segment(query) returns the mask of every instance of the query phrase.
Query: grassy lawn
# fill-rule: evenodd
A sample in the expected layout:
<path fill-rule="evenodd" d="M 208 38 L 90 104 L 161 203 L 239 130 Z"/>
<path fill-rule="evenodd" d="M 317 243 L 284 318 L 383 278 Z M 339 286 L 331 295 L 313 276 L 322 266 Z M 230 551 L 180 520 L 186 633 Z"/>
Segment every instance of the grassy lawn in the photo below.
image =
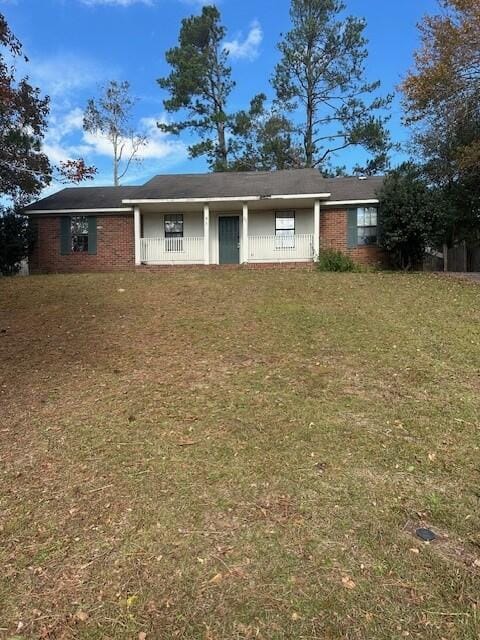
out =
<path fill-rule="evenodd" d="M 323 274 L 306 271 L 195 271 L 164 274 L 72 275 L 0 280 L 0 638 L 191 639 L 472 639 L 480 637 L 480 286 L 422 275 L 366 274 Z M 411 532 L 421 525 L 432 527 L 440 539 L 425 545 Z"/>

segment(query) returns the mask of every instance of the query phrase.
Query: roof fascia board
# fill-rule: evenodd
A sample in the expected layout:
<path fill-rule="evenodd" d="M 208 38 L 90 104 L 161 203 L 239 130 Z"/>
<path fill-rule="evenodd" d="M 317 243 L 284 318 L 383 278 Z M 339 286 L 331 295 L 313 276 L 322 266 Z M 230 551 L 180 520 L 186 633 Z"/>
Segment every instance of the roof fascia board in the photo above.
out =
<path fill-rule="evenodd" d="M 379 199 L 359 199 L 355 200 L 345 200 L 331 201 L 325 202 L 322 206 L 327 206 L 350 205 L 374 204 L 379 204 Z"/>
<path fill-rule="evenodd" d="M 77 208 L 67 209 L 31 210 L 25 211 L 25 215 L 36 214 L 60 214 L 83 213 L 101 213 L 110 214 L 124 212 L 131 212 L 133 211 L 132 207 L 122 207 L 120 208 L 97 208 L 81 209 Z"/>
<path fill-rule="evenodd" d="M 275 200 L 306 199 L 318 198 L 325 199 L 332 195 L 329 193 L 317 193 L 313 194 L 274 194 L 266 196 L 234 196 L 230 197 L 180 198 L 167 198 L 137 199 L 124 199 L 121 203 L 128 204 L 151 204 L 188 203 L 241 202 Z"/>

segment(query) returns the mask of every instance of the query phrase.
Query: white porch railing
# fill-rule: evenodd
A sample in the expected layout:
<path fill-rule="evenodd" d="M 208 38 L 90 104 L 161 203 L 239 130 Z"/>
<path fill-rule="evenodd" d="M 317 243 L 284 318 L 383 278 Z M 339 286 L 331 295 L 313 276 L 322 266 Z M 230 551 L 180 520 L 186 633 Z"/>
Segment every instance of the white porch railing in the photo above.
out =
<path fill-rule="evenodd" d="M 141 261 L 154 264 L 169 264 L 173 263 L 188 264 L 202 263 L 204 254 L 204 237 L 176 237 L 170 238 L 158 237 L 140 238 L 141 257 Z"/>
<path fill-rule="evenodd" d="M 313 234 L 297 234 L 292 236 L 263 235 L 259 236 L 249 236 L 248 241 L 248 260 L 251 262 L 282 262 L 308 260 L 313 259 L 314 255 L 314 238 Z"/>

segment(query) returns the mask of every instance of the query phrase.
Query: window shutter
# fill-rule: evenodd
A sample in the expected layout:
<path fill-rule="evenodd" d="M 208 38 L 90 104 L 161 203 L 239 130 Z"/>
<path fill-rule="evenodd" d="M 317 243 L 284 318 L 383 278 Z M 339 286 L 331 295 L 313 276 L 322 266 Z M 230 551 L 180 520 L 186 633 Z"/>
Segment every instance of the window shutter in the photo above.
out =
<path fill-rule="evenodd" d="M 71 221 L 70 217 L 66 216 L 60 218 L 60 255 L 69 255 L 71 252 Z"/>
<path fill-rule="evenodd" d="M 357 209 L 348 209 L 347 214 L 347 244 L 348 248 L 354 248 L 358 246 L 358 240 L 357 217 Z"/>
<path fill-rule="evenodd" d="M 88 216 L 88 253 L 94 256 L 97 252 L 97 220 L 96 216 Z"/>

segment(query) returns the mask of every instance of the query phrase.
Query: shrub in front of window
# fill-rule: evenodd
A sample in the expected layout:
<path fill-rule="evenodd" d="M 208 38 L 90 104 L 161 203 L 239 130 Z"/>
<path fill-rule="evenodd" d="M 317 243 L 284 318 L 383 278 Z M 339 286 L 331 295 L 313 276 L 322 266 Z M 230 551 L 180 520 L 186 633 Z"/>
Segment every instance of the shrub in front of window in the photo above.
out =
<path fill-rule="evenodd" d="M 417 268 L 421 266 L 427 246 L 436 246 L 442 230 L 443 205 L 440 195 L 432 190 L 428 181 L 424 174 L 422 167 L 406 162 L 388 174 L 378 195 L 382 219 L 381 223 L 380 246 L 388 251 L 392 266 L 406 270 Z"/>
<path fill-rule="evenodd" d="M 0 273 L 6 276 L 18 273 L 21 261 L 27 257 L 33 243 L 34 234 L 33 230 L 26 217 L 18 214 L 12 210 L 0 208 Z"/>
<path fill-rule="evenodd" d="M 319 271 L 330 272 L 357 272 L 362 271 L 361 267 L 354 262 L 349 256 L 339 251 L 331 249 L 327 249 L 321 251 L 316 261 L 316 266 Z"/>

